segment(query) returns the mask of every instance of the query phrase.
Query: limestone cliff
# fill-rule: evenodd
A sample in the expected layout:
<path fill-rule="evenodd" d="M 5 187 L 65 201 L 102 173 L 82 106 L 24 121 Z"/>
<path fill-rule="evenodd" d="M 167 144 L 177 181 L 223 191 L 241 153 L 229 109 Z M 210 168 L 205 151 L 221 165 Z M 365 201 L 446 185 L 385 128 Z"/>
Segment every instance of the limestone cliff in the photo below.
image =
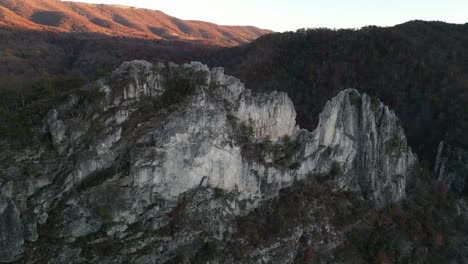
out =
<path fill-rule="evenodd" d="M 404 132 L 394 112 L 380 102 L 371 98 L 365 94 L 361 95 L 355 90 L 344 91 L 327 103 L 320 117 L 318 128 L 312 134 L 301 135 L 303 144 L 306 148 L 304 160 L 301 164 L 301 173 L 326 173 L 332 166 L 336 166 L 336 180 L 338 188 L 360 192 L 367 197 L 374 200 L 379 207 L 389 201 L 394 202 L 401 200 L 405 195 L 406 178 L 410 169 L 417 159 L 407 144 Z"/>
<path fill-rule="evenodd" d="M 152 64 L 143 60 L 123 63 L 108 79 L 101 79 L 72 94 L 49 111 L 36 131 L 41 140 L 20 151 L 9 147 L 1 157 L 0 236 L 0 261 L 50 259 L 50 263 L 125 263 L 166 263 L 182 248 L 198 249 L 192 246 L 201 241 L 229 239 L 236 230 L 235 219 L 277 195 L 279 190 L 305 180 L 325 178 L 335 192 L 351 191 L 366 198 L 377 207 L 404 199 L 406 182 L 416 158 L 407 144 L 403 130 L 395 114 L 380 102 L 352 89 L 343 91 L 326 104 L 318 128 L 312 132 L 299 129 L 295 122 L 296 114 L 291 100 L 283 93 L 252 95 L 237 78 L 225 75 L 222 68 L 211 69 L 197 62 L 179 66 L 174 64 Z M 182 211 L 193 222 L 173 227 Z M 107 255 L 100 252 L 110 242 L 119 255 Z M 337 238 L 332 244 L 336 247 L 341 241 Z"/>

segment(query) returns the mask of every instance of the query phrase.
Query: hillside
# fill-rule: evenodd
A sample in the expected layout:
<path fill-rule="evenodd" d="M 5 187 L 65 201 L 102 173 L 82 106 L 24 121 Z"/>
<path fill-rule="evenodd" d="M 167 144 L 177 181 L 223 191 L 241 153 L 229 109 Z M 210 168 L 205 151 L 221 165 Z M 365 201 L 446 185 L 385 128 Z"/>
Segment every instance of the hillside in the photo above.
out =
<path fill-rule="evenodd" d="M 327 99 L 341 90 L 352 87 L 377 97 L 393 108 L 401 119 L 410 143 L 421 159 L 431 163 L 435 160 L 439 142 L 448 134 L 448 140 L 467 148 L 468 107 L 468 24 L 461 25 L 438 22 L 412 21 L 393 27 L 383 28 L 373 26 L 355 30 L 312 29 L 266 35 L 246 46 L 223 50 L 203 60 L 209 64 L 225 66 L 227 72 L 241 78 L 250 87 L 258 92 L 276 90 L 287 92 L 296 106 L 299 124 L 310 129 L 314 128 L 318 121 L 317 117 Z"/>
<path fill-rule="evenodd" d="M 207 22 L 182 20 L 165 14 L 159 11 L 111 5 L 97 5 L 73 2 L 64 2 L 56 0 L 0 0 L 0 28 L 21 31 L 47 31 L 65 33 L 91 33 L 109 36 L 122 36 L 130 38 L 136 38 L 160 40 L 173 40 L 203 43 L 207 45 L 226 46 L 234 46 L 247 43 L 266 33 L 270 33 L 271 31 L 249 26 L 222 26 Z"/>

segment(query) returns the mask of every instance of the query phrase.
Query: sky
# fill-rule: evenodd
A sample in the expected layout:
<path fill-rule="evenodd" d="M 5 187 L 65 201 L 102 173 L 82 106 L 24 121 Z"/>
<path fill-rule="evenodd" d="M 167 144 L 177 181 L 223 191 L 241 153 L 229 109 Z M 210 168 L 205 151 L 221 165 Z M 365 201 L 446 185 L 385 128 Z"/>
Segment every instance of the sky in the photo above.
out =
<path fill-rule="evenodd" d="M 117 4 L 159 10 L 169 15 L 183 19 L 207 21 L 223 25 L 251 25 L 280 32 L 285 31 L 294 31 L 300 28 L 315 28 L 319 27 L 336 28 L 358 28 L 369 25 L 386 26 L 391 26 L 413 20 L 435 20 L 453 23 L 468 23 L 468 0 L 232 0 L 228 1 L 214 0 L 88 0 L 72 0 L 74 1 L 92 3 Z"/>

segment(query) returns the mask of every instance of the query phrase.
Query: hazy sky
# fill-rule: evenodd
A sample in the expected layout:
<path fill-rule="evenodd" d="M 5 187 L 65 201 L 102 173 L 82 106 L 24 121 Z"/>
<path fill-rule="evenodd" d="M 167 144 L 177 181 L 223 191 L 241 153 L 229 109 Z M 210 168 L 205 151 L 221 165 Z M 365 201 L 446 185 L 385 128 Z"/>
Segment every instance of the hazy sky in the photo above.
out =
<path fill-rule="evenodd" d="M 182 19 L 201 20 L 226 25 L 252 25 L 277 31 L 293 30 L 310 27 L 347 28 L 358 28 L 368 25 L 391 26 L 411 20 L 417 19 L 428 20 L 437 20 L 455 23 L 468 23 L 468 0 L 231 0 L 227 1 L 216 0 L 80 0 L 78 2 L 119 4 L 159 10 L 171 15 Z"/>

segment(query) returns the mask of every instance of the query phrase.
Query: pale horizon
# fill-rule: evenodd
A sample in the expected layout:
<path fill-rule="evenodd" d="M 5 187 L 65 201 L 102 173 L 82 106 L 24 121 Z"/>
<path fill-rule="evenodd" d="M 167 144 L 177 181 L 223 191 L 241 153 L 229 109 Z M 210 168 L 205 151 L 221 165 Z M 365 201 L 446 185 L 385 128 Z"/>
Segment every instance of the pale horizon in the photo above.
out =
<path fill-rule="evenodd" d="M 399 0 L 358 0 L 354 1 L 334 0 L 292 0 L 288 1 L 272 0 L 268 1 L 264 0 L 250 1 L 242 0 L 225 2 L 209 0 L 190 1 L 186 0 L 162 0 L 158 2 L 143 0 L 135 0 L 130 3 L 126 0 L 66 0 L 76 2 L 120 5 L 158 10 L 175 17 L 186 20 L 197 20 L 210 22 L 222 25 L 254 26 L 279 32 L 286 31 L 294 31 L 300 28 L 359 28 L 370 25 L 383 26 L 392 26 L 414 20 L 439 21 L 458 24 L 468 23 L 468 1 L 462 0 L 428 0 L 424 1 L 420 0 L 409 1 Z"/>

